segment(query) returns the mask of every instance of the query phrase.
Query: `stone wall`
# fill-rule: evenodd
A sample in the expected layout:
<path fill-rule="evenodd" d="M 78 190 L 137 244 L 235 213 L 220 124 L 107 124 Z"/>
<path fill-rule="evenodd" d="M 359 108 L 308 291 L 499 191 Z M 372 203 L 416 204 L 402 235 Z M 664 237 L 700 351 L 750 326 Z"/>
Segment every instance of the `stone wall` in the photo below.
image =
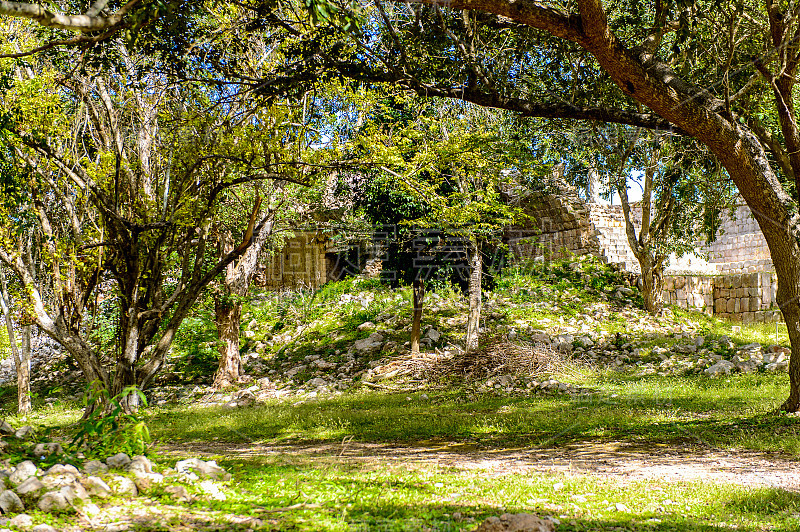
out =
<path fill-rule="evenodd" d="M 776 303 L 777 283 L 777 275 L 771 272 L 753 272 L 755 273 L 720 276 L 714 279 L 714 314 L 722 318 L 740 320 L 745 323 L 778 321 L 781 317 Z"/>
<path fill-rule="evenodd" d="M 256 283 L 260 286 L 272 290 L 285 290 L 303 288 L 316 289 L 328 280 L 328 261 L 326 260 L 327 240 L 313 232 L 297 232 L 294 237 L 286 241 L 282 249 L 269 257 L 256 279 Z"/>
<path fill-rule="evenodd" d="M 625 270 L 638 273 L 640 267 L 628 243 L 624 214 L 621 206 L 594 204 L 589 204 L 591 222 L 598 242 L 599 250 L 599 255 L 609 263 L 622 265 Z M 631 215 L 637 228 L 641 223 L 641 210 L 632 209 Z"/>
<path fill-rule="evenodd" d="M 706 313 L 745 322 L 766 322 L 781 319 L 775 303 L 776 281 L 768 247 L 757 223 L 746 205 L 740 202 L 733 211 L 724 211 L 721 215 L 721 225 L 716 241 L 707 246 L 698 245 L 698 253 L 679 259 L 671 256 L 664 282 L 664 302 L 686 308 L 703 309 Z M 510 249 L 519 257 L 542 257 L 555 259 L 590 253 L 601 257 L 609 263 L 619 264 L 627 271 L 638 272 L 639 266 L 628 244 L 623 213 L 621 206 L 585 202 L 574 189 L 566 185 L 551 185 L 550 192 L 536 194 L 526 199 L 521 205 L 535 221 L 528 226 L 511 228 L 507 234 Z M 632 214 L 637 229 L 641 222 L 641 210 L 634 204 Z"/>
<path fill-rule="evenodd" d="M 717 264 L 730 264 L 724 271 L 757 265 L 771 265 L 770 253 L 765 239 L 748 206 L 741 202 L 734 210 L 733 217 L 727 210 L 722 213 L 721 227 L 716 239 L 708 249 L 710 253 L 710 258 L 709 262 Z M 752 263 L 741 267 L 738 263 Z"/>
<path fill-rule="evenodd" d="M 525 225 L 508 227 L 505 238 L 513 254 L 517 257 L 555 259 L 566 258 L 572 254 L 576 255 L 595 254 L 599 253 L 599 244 L 592 226 L 589 207 L 579 196 L 576 190 L 565 185 L 547 192 L 538 192 L 519 200 L 520 205 L 531 218 Z"/>
<path fill-rule="evenodd" d="M 776 303 L 777 277 L 773 272 L 753 272 L 755 273 L 711 276 L 699 276 L 685 275 L 664 277 L 663 296 L 665 303 L 703 311 L 708 314 L 731 320 L 745 323 L 758 322 L 772 322 L 782 320 L 781 315 Z"/>
<path fill-rule="evenodd" d="M 679 276 L 668 276 L 663 279 L 663 287 L 662 296 L 665 303 L 678 306 L 684 308 L 691 308 L 701 310 L 710 315 L 713 313 L 714 305 L 714 285 L 715 277 L 707 276 L 677 275 Z"/>

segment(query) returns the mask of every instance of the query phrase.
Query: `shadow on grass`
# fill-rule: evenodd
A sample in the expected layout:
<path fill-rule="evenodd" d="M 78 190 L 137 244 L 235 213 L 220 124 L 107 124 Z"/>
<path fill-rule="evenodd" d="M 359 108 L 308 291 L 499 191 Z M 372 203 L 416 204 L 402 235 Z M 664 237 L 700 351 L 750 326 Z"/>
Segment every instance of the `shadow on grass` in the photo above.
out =
<path fill-rule="evenodd" d="M 208 503 L 213 511 L 252 515 L 271 520 L 270 527 L 275 530 L 354 531 L 455 531 L 474 530 L 476 524 L 490 516 L 505 513 L 531 513 L 544 517 L 551 516 L 560 521 L 558 531 L 732 531 L 760 532 L 766 529 L 781 532 L 796 532 L 800 523 L 800 495 L 776 489 L 757 489 L 748 491 L 716 486 L 689 488 L 680 505 L 666 511 L 651 498 L 639 501 L 641 487 L 612 489 L 602 485 L 592 486 L 598 489 L 596 499 L 614 497 L 634 509 L 624 511 L 606 510 L 573 504 L 569 494 L 558 494 L 561 498 L 542 504 L 542 499 L 525 500 L 534 495 L 542 496 L 539 480 L 525 477 L 522 484 L 513 484 L 511 479 L 456 480 L 444 488 L 434 480 L 448 481 L 444 475 L 431 478 L 401 469 L 371 471 L 340 465 L 323 464 L 307 457 L 294 464 L 269 462 L 275 458 L 221 462 L 232 471 L 238 484 L 249 490 L 235 500 Z M 473 492 L 450 500 L 443 498 L 443 491 Z M 582 491 L 590 485 L 574 486 Z"/>
<path fill-rule="evenodd" d="M 789 452 L 796 455 L 800 450 L 800 419 L 768 412 L 769 404 L 748 404 L 748 396 L 719 395 L 715 386 L 706 391 L 696 387 L 691 390 L 664 389 L 660 397 L 653 389 L 622 394 L 600 394 L 582 397 L 565 396 L 524 398 L 498 397 L 469 398 L 459 391 L 437 393 L 428 398 L 421 394 L 361 393 L 296 405 L 280 402 L 235 410 L 213 407 L 198 409 L 185 407 L 157 412 L 151 420 L 152 431 L 156 438 L 168 441 L 204 441 L 274 443 L 340 442 L 347 437 L 359 442 L 404 443 L 435 441 L 476 443 L 485 447 L 552 447 L 589 441 L 619 441 L 631 443 L 670 444 Z"/>

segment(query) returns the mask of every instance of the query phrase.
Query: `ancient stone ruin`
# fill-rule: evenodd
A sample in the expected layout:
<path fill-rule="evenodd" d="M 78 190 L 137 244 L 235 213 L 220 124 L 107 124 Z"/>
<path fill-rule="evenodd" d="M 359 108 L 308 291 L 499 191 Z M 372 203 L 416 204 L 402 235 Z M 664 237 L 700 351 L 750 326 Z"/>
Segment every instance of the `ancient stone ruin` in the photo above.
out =
<path fill-rule="evenodd" d="M 782 319 L 776 301 L 777 280 L 765 239 L 746 204 L 740 202 L 733 211 L 722 212 L 721 228 L 714 243 L 707 246 L 699 246 L 696 254 L 680 258 L 671 257 L 664 281 L 664 300 L 669 304 L 701 310 L 709 314 L 744 322 L 768 322 Z M 544 260 L 566 258 L 572 255 L 593 254 L 630 272 L 638 273 L 639 266 L 628 244 L 622 207 L 585 201 L 578 190 L 565 184 L 551 185 L 547 190 L 532 194 L 518 201 L 531 218 L 527 225 L 508 228 L 506 237 L 512 251 L 518 256 Z M 640 211 L 633 210 L 635 223 L 640 220 Z"/>

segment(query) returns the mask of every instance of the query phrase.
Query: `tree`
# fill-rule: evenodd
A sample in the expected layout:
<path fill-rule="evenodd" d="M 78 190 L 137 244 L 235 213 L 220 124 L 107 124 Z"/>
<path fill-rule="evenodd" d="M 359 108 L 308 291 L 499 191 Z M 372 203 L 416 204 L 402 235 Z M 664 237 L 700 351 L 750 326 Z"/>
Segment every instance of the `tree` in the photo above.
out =
<path fill-rule="evenodd" d="M 787 411 L 800 410 L 800 215 L 797 208 L 800 190 L 800 131 L 793 97 L 800 56 L 800 43 L 794 36 L 800 24 L 800 6 L 781 7 L 772 0 L 761 6 L 742 3 L 696 2 L 677 9 L 672 2 L 639 3 L 620 2 L 607 8 L 601 0 L 582 0 L 564 9 L 529 0 L 454 0 L 443 7 L 434 0 L 424 0 L 415 4 L 377 2 L 366 12 L 362 36 L 341 33 L 334 40 L 330 27 L 321 32 L 309 65 L 313 68 L 329 67 L 355 79 L 399 84 L 420 94 L 469 101 L 482 106 L 506 109 L 528 117 L 589 120 L 661 130 L 698 140 L 719 160 L 751 209 L 767 240 L 779 281 L 777 300 L 786 322 L 792 346 L 789 395 L 781 408 Z"/>
<path fill-rule="evenodd" d="M 0 309 L 4 317 L 9 344 L 16 370 L 18 395 L 18 414 L 28 414 L 32 408 L 30 386 L 31 330 L 31 326 L 27 324 L 22 326 L 22 340 L 21 347 L 17 342 L 11 311 L 12 305 L 9 293 L 5 271 L 0 266 Z"/>
<path fill-rule="evenodd" d="M 247 295 L 254 275 L 258 272 L 261 255 L 279 246 L 281 235 L 287 234 L 293 225 L 303 217 L 305 204 L 299 192 L 304 188 L 291 183 L 260 184 L 241 191 L 225 203 L 217 220 L 216 238 L 219 261 L 231 253 L 238 242 L 247 240 L 253 231 L 258 219 L 266 220 L 263 229 L 253 238 L 249 238 L 251 243 L 237 260 L 228 264 L 223 273 L 213 286 L 215 320 L 219 341 L 220 362 L 213 383 L 215 387 L 223 387 L 236 383 L 241 375 L 240 336 L 240 324 L 243 302 Z M 245 236 L 241 239 L 235 238 L 240 228 Z"/>
<path fill-rule="evenodd" d="M 13 272 L 28 299 L 25 308 L 29 319 L 72 354 L 89 382 L 96 382 L 115 396 L 128 386 L 148 387 L 163 366 L 175 333 L 203 289 L 246 251 L 268 223 L 267 217 L 255 217 L 252 230 L 229 252 L 212 260 L 213 224 L 221 196 L 245 184 L 265 180 L 304 181 L 295 171 L 300 161 L 283 159 L 277 145 L 289 125 L 281 121 L 282 110 L 267 106 L 235 104 L 235 95 L 205 90 L 202 86 L 175 85 L 144 58 L 130 57 L 120 49 L 119 76 L 96 72 L 59 78 L 43 61 L 32 78 L 16 80 L 3 94 L 3 143 L 13 154 L 20 174 L 13 188 L 20 197 L 18 214 L 1 217 L 0 260 Z M 116 324 L 111 353 L 101 351 L 91 340 L 92 327 L 101 308 L 101 298 L 114 301 L 109 319 Z M 40 248 L 40 267 L 53 273 L 46 284 L 35 276 L 33 262 L 21 250 L 21 239 L 33 238 Z M 17 223 L 21 216 L 31 223 L 27 226 Z M 52 302 L 44 299 L 46 291 L 52 291 Z"/>
<path fill-rule="evenodd" d="M 594 181 L 595 192 L 612 196 L 617 193 L 621 202 L 628 244 L 640 267 L 644 308 L 653 315 L 662 309 L 662 277 L 670 255 L 678 257 L 694 252 L 700 241 L 711 241 L 715 239 L 719 212 L 731 198 L 729 182 L 714 159 L 700 146 L 681 138 L 647 130 L 612 124 L 600 127 L 576 128 L 567 136 L 565 150 L 570 151 L 567 160 L 571 163 L 570 180 L 583 187 Z M 639 186 L 642 198 L 635 205 L 630 201 L 628 189 Z M 575 173 L 583 174 L 576 180 Z"/>
<path fill-rule="evenodd" d="M 514 221 L 519 213 L 503 201 L 500 190 L 514 172 L 524 172 L 530 163 L 524 150 L 502 133 L 507 124 L 501 114 L 452 103 L 415 98 L 405 99 L 397 97 L 393 111 L 403 115 L 403 120 L 376 120 L 373 127 L 365 127 L 356 141 L 363 151 L 361 163 L 378 167 L 385 174 L 377 188 L 383 190 L 369 212 L 383 212 L 381 222 L 413 227 L 411 242 L 416 253 L 406 252 L 406 260 L 413 260 L 413 268 L 404 268 L 413 273 L 414 312 L 411 339 L 412 352 L 418 352 L 420 325 L 426 278 L 433 269 L 453 267 L 466 286 L 469 297 L 469 312 L 465 334 L 465 350 L 470 353 L 478 349 L 480 316 L 482 305 L 484 248 L 489 244 L 497 245 L 503 228 Z M 427 255 L 429 260 L 423 260 L 421 255 Z"/>

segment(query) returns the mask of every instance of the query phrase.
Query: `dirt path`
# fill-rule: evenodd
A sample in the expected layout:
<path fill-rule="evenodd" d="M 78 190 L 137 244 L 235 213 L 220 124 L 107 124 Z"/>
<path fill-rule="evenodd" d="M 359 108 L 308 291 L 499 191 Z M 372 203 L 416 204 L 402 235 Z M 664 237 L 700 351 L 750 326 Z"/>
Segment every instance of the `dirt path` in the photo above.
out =
<path fill-rule="evenodd" d="M 298 445 L 266 445 L 211 443 L 185 444 L 178 446 L 165 445 L 166 451 L 184 454 L 188 451 L 203 455 L 220 455 L 232 458 L 244 458 L 258 456 L 302 456 L 323 461 L 330 460 L 367 466 L 377 464 L 413 466 L 436 466 L 468 471 L 480 471 L 485 475 L 497 476 L 535 472 L 553 472 L 582 475 L 594 475 L 617 481 L 658 480 L 667 482 L 694 481 L 698 480 L 752 486 L 773 487 L 800 492 L 800 460 L 756 452 L 732 452 L 710 449 L 678 449 L 661 445 L 646 449 L 619 442 L 599 443 L 584 443 L 552 449 L 518 449 L 484 450 L 467 445 L 421 446 L 405 446 L 345 442 L 341 444 Z"/>

